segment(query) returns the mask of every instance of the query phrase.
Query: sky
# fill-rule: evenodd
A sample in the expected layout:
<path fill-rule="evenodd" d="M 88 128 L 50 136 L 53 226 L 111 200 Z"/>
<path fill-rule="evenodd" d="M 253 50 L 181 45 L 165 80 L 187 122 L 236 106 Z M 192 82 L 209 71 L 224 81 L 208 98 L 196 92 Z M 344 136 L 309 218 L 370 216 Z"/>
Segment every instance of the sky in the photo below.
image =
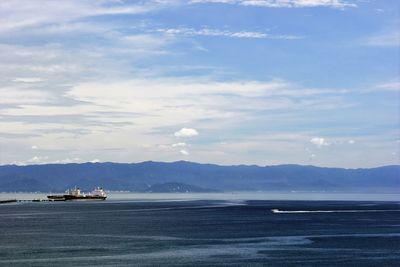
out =
<path fill-rule="evenodd" d="M 53 163 L 172 161 L 181 160 L 228 165 L 245 164 L 267 165 L 294 164 L 352 168 L 366 168 L 400 163 L 400 1 L 386 0 L 158 0 L 136 1 L 110 0 L 1 0 L 0 5 L 0 165 L 15 164 L 19 165 Z"/>

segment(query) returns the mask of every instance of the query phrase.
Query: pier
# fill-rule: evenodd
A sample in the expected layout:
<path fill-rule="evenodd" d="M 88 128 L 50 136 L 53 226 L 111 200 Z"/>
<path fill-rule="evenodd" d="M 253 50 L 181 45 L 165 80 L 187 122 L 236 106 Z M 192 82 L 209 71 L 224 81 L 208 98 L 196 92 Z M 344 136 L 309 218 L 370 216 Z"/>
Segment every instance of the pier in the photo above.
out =
<path fill-rule="evenodd" d="M 26 199 L 21 200 L 15 199 L 8 199 L 6 200 L 0 200 L 0 204 L 19 203 L 17 202 L 52 202 L 55 200 L 41 199 L 36 199 L 24 200 Z"/>

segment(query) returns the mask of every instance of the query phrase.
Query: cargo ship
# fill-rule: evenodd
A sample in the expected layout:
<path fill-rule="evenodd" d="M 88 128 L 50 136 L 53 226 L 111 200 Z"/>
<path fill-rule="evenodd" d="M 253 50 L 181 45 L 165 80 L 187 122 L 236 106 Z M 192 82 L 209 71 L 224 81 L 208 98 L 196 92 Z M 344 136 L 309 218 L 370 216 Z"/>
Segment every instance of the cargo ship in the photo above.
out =
<path fill-rule="evenodd" d="M 49 195 L 46 197 L 50 200 L 55 201 L 60 201 L 79 200 L 105 200 L 107 197 L 106 192 L 100 187 L 95 188 L 91 193 L 85 194 L 81 192 L 80 188 L 75 187 L 74 189 L 70 189 L 65 192 L 65 194 L 59 195 Z"/>

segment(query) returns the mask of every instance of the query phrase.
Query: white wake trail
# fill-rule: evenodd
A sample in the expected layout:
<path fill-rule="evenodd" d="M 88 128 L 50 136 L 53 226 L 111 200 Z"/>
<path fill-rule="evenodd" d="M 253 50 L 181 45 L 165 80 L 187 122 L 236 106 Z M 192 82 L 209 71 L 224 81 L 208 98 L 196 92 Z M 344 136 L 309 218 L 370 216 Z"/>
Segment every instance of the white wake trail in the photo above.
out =
<path fill-rule="evenodd" d="M 352 213 L 379 212 L 400 212 L 400 210 L 296 210 L 292 211 L 275 209 L 271 209 L 272 212 L 275 213 Z"/>

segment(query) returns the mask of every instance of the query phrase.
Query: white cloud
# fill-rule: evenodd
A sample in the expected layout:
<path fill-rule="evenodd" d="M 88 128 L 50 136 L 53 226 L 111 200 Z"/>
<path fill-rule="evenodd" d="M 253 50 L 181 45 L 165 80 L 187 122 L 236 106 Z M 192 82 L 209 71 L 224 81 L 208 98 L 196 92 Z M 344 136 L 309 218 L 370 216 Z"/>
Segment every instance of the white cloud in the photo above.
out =
<path fill-rule="evenodd" d="M 196 78 L 176 78 L 172 79 L 132 80 L 120 82 L 101 82 L 83 83 L 67 90 L 62 97 L 77 104 L 70 105 L 33 103 L 24 104 L 24 94 L 14 96 L 13 101 L 14 107 L 0 107 L 0 113 L 4 116 L 46 116 L 46 121 L 42 123 L 20 123 L 0 122 L 0 128 L 7 129 L 9 133 L 24 134 L 22 133 L 41 134 L 45 132 L 52 132 L 64 135 L 66 131 L 79 132 L 92 137 L 99 133 L 110 131 L 110 124 L 116 133 L 121 132 L 132 131 L 140 135 L 141 142 L 152 144 L 162 143 L 171 145 L 171 140 L 151 140 L 145 136 L 150 132 L 158 132 L 159 128 L 170 129 L 178 124 L 183 125 L 195 125 L 200 121 L 213 121 L 213 123 L 203 123 L 201 127 L 215 128 L 237 124 L 256 119 L 267 111 L 280 110 L 289 111 L 311 109 L 328 109 L 340 107 L 343 100 L 339 97 L 343 92 L 331 89 L 309 89 L 281 80 L 274 80 L 269 82 L 245 81 L 218 82 L 206 79 Z M 68 122 L 57 121 L 57 116 L 69 118 Z M 25 100 L 44 101 L 41 96 Z M 123 136 L 115 140 L 125 140 Z M 76 117 L 78 122 L 70 121 Z M 31 142 L 40 142 L 40 140 L 35 140 Z M 84 125 L 81 120 L 85 120 Z"/>
<path fill-rule="evenodd" d="M 26 161 L 29 162 L 35 163 L 40 161 L 40 158 L 37 156 L 35 156 L 30 159 Z"/>
<path fill-rule="evenodd" d="M 19 77 L 21 78 L 16 78 L 12 81 L 16 82 L 29 83 L 33 83 L 42 82 L 43 80 L 42 78 L 36 77 Z"/>
<path fill-rule="evenodd" d="M 400 82 L 398 81 L 390 81 L 388 82 L 382 83 L 377 85 L 376 88 L 378 89 L 390 91 L 400 91 Z"/>
<path fill-rule="evenodd" d="M 243 5 L 260 6 L 278 8 L 291 8 L 314 7 L 321 7 L 340 8 L 340 9 L 348 7 L 355 7 L 356 5 L 347 1 L 339 0 L 243 0 L 241 4 Z"/>
<path fill-rule="evenodd" d="M 348 144 L 352 144 L 350 145 L 355 144 L 355 140 L 348 140 Z"/>
<path fill-rule="evenodd" d="M 174 147 L 186 147 L 187 145 L 187 144 L 183 142 L 178 142 L 180 143 L 175 143 L 170 146 Z"/>
<path fill-rule="evenodd" d="M 181 151 L 180 149 L 180 153 L 186 156 L 190 154 L 189 153 L 187 150 L 182 149 Z"/>
<path fill-rule="evenodd" d="M 10 88 L 0 88 L 0 104 L 33 104 L 46 103 L 50 102 L 53 98 L 50 94 L 50 93 L 42 91 L 30 89 Z"/>
<path fill-rule="evenodd" d="M 35 156 L 31 158 L 26 161 L 25 164 L 46 164 L 48 159 L 48 156 Z"/>
<path fill-rule="evenodd" d="M 79 162 L 82 160 L 78 157 L 61 159 L 62 160 L 50 160 L 50 157 L 48 156 L 33 156 L 33 157 L 25 161 L 17 161 L 13 162 L 13 164 L 25 166 L 25 165 L 38 164 L 58 164 L 75 163 Z"/>
<path fill-rule="evenodd" d="M 217 3 L 232 4 L 236 4 L 246 6 L 255 6 L 271 8 L 296 8 L 317 7 L 326 7 L 333 8 L 342 9 L 350 7 L 356 7 L 356 4 L 348 1 L 338 0 L 193 0 L 190 2 L 194 4 L 197 3 Z"/>
<path fill-rule="evenodd" d="M 150 1 L 146 1 L 136 4 L 124 4 L 119 1 L 109 0 L 96 1 L 80 0 L 59 1 L 45 0 L 23 0 L 19 1 L 0 1 L 0 32 L 6 32 L 15 31 L 54 24 L 69 22 L 89 17 L 105 15 L 136 14 L 145 13 L 167 5 L 173 4 L 173 2 Z"/>
<path fill-rule="evenodd" d="M 331 144 L 327 142 L 324 138 L 320 137 L 313 137 L 310 141 L 310 142 L 318 147 L 327 146 Z"/>
<path fill-rule="evenodd" d="M 34 145 L 30 147 L 32 148 L 30 149 L 37 150 L 38 148 L 38 146 Z"/>
<path fill-rule="evenodd" d="M 136 34 L 134 35 L 129 35 L 121 37 L 121 42 L 124 42 L 128 50 L 135 51 L 142 53 L 151 54 L 151 53 L 156 54 L 164 54 L 168 52 L 161 50 L 164 46 L 172 43 L 175 39 L 171 36 L 162 36 L 154 34 Z"/>
<path fill-rule="evenodd" d="M 94 159 L 89 162 L 91 163 L 98 163 L 101 161 L 98 159 Z"/>
<path fill-rule="evenodd" d="M 400 45 L 400 32 L 397 28 L 395 30 L 380 34 L 369 37 L 364 41 L 366 45 L 382 47 L 399 47 Z"/>
<path fill-rule="evenodd" d="M 275 35 L 262 32 L 246 31 L 239 31 L 235 32 L 226 30 L 222 30 L 206 28 L 201 29 L 185 28 L 170 28 L 168 29 L 158 29 L 157 31 L 170 35 L 174 35 L 197 36 L 217 36 L 237 38 L 241 38 L 264 39 L 284 39 L 288 40 L 299 39 L 304 38 L 300 36 L 288 35 Z"/>
<path fill-rule="evenodd" d="M 76 158 L 67 158 L 59 160 L 57 160 L 51 163 L 65 164 L 70 163 L 76 163 L 81 161 L 82 160 L 78 157 L 74 157 Z"/>
<path fill-rule="evenodd" d="M 179 137 L 190 137 L 197 136 L 199 134 L 197 130 L 192 128 L 183 128 L 178 131 L 174 133 L 174 136 Z"/>
<path fill-rule="evenodd" d="M 122 105 L 131 101 L 140 107 L 140 103 L 134 100 L 146 98 L 156 101 L 163 99 L 174 99 L 179 98 L 180 101 L 186 98 L 194 98 L 204 96 L 215 98 L 222 94 L 226 94 L 225 99 L 231 95 L 235 95 L 243 97 L 291 96 L 290 97 L 312 96 L 326 94 L 340 95 L 347 92 L 336 89 L 324 89 L 304 88 L 286 81 L 277 79 L 268 82 L 252 81 L 241 81 L 221 82 L 205 79 L 188 77 L 190 78 L 158 79 L 147 80 L 143 79 L 131 80 L 121 82 L 109 83 L 94 82 L 92 83 L 84 83 L 74 87 L 70 90 L 66 92 L 64 96 L 78 100 L 85 101 L 95 101 L 100 104 L 107 105 L 112 103 L 117 100 Z"/>

